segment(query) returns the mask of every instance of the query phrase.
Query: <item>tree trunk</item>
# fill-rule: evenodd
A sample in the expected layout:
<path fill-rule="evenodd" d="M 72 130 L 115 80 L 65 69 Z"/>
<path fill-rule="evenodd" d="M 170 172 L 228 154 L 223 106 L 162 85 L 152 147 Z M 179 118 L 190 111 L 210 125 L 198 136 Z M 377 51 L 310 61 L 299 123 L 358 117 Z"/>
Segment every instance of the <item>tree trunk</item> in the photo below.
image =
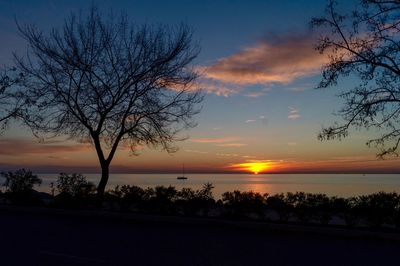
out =
<path fill-rule="evenodd" d="M 102 170 L 101 179 L 97 188 L 97 193 L 99 197 L 102 197 L 104 195 L 105 189 L 106 186 L 109 178 L 109 165 L 104 163 L 104 164 L 101 165 Z"/>

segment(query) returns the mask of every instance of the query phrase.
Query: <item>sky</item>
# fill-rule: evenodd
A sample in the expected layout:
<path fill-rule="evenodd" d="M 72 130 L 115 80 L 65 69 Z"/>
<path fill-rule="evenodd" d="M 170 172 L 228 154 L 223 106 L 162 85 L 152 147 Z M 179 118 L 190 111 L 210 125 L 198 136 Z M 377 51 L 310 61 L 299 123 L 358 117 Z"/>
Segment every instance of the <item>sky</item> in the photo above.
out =
<path fill-rule="evenodd" d="M 211 172 L 219 173 L 247 171 L 266 173 L 396 173 L 400 171 L 398 158 L 376 159 L 377 149 L 367 147 L 365 143 L 376 136 L 376 132 L 366 131 L 352 131 L 349 137 L 341 141 L 318 141 L 317 136 L 322 127 L 341 120 L 334 114 L 343 104 L 336 94 L 354 85 L 354 80 L 344 80 L 336 87 L 325 89 L 317 89 L 321 68 L 327 61 L 327 57 L 318 53 L 313 48 L 317 34 L 309 26 L 310 18 L 323 15 L 326 1 L 322 0 L 271 1 L 267 0 L 253 1 L 226 0 L 122 1 L 93 1 L 106 14 L 110 9 L 116 12 L 125 11 L 133 23 L 161 23 L 171 25 L 185 22 L 194 29 L 194 40 L 200 44 L 201 52 L 193 65 L 204 73 L 199 82 L 206 92 L 201 113 L 196 117 L 197 127 L 181 133 L 188 139 L 175 143 L 179 150 L 172 154 L 162 151 L 141 147 L 136 155 L 132 155 L 126 147 L 120 147 L 111 165 L 111 171 L 117 173 L 168 173 L 179 172 L 184 162 L 188 172 L 206 173 Z M 59 172 L 64 171 L 99 172 L 98 161 L 93 147 L 85 143 L 77 143 L 66 138 L 41 141 L 32 136 L 29 130 L 15 123 L 0 138 L 0 169 L 5 170 L 23 167 L 39 172 Z M 72 12 L 89 9 L 91 1 L 9 0 L 0 0 L 0 65 L 12 65 L 12 53 L 23 54 L 26 49 L 26 43 L 18 34 L 15 22 L 34 24 L 45 31 L 62 25 L 64 18 Z M 243 169 L 255 162 L 261 163 L 262 169 Z M 344 1 L 350 6 L 353 1 Z"/>

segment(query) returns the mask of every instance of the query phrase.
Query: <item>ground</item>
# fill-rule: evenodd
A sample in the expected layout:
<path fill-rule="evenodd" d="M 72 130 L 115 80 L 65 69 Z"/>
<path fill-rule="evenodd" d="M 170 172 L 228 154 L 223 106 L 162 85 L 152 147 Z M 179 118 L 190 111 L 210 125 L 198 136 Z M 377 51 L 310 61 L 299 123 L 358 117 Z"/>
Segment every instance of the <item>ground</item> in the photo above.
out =
<path fill-rule="evenodd" d="M 295 227 L 287 230 L 283 227 L 273 225 L 269 227 L 254 223 L 240 223 L 155 216 L 133 216 L 118 214 L 64 211 L 53 211 L 0 208 L 1 239 L 0 243 L 1 265 L 398 265 L 400 242 L 397 234 L 358 234 L 336 229 L 331 230 Z"/>

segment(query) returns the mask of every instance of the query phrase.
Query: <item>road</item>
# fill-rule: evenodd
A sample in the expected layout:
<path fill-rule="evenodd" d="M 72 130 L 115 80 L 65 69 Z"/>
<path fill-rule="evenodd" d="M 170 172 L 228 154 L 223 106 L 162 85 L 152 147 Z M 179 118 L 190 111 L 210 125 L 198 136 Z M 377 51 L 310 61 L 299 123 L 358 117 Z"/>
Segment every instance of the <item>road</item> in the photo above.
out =
<path fill-rule="evenodd" d="M 139 221 L 115 218 L 111 219 L 104 218 L 100 215 L 70 215 L 36 214 L 32 212 L 6 211 L 0 210 L 0 265 L 399 265 L 400 241 L 384 240 L 317 234 L 285 232 L 278 232 L 219 224 L 207 223 L 203 224 L 166 222 L 142 219 Z"/>

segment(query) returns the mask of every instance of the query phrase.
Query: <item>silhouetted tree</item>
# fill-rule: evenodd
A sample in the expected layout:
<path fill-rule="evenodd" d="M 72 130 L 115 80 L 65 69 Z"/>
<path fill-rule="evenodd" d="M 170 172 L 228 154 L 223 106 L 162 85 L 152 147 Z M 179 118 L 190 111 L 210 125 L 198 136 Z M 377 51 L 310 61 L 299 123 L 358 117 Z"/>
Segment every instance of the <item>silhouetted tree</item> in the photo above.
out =
<path fill-rule="evenodd" d="M 279 216 L 279 221 L 283 222 L 287 222 L 290 218 L 294 208 L 291 203 L 287 199 L 283 193 L 272 195 L 266 197 L 266 202 L 267 208 L 268 208 L 275 211 Z"/>
<path fill-rule="evenodd" d="M 154 196 L 154 190 L 149 188 L 150 189 L 144 189 L 140 187 L 132 185 L 124 185 L 122 186 L 116 186 L 114 190 L 109 191 L 108 194 L 116 198 L 119 203 L 122 210 L 138 210 L 146 208 L 146 205 L 150 198 Z"/>
<path fill-rule="evenodd" d="M 6 187 L 6 192 L 15 193 L 24 193 L 32 191 L 34 185 L 39 185 L 43 182 L 42 181 L 38 176 L 33 174 L 31 171 L 23 169 L 19 169 L 14 172 L 1 172 L 1 176 L 6 179 L 5 180 L 4 184 L 2 185 Z"/>
<path fill-rule="evenodd" d="M 232 192 L 226 192 L 222 194 L 222 200 L 227 211 L 229 215 L 240 217 L 251 217 L 255 215 L 259 218 L 264 218 L 264 213 L 266 208 L 265 201 L 266 195 L 264 196 L 259 193 L 251 191 L 247 192 L 243 192 L 236 190 Z"/>
<path fill-rule="evenodd" d="M 203 184 L 202 188 L 198 191 L 197 192 L 197 196 L 202 199 L 207 200 L 214 200 L 213 196 L 212 191 L 214 188 L 213 184 L 208 182 L 204 184 Z"/>
<path fill-rule="evenodd" d="M 72 174 L 60 173 L 57 179 L 56 183 L 56 187 L 58 194 L 54 197 L 54 201 L 52 204 L 57 207 L 68 208 L 90 208 L 94 207 L 99 204 L 96 201 L 97 197 L 94 197 L 95 187 L 93 183 L 86 180 L 86 177 L 80 174 L 74 173 Z"/>
<path fill-rule="evenodd" d="M 72 174 L 60 173 L 57 179 L 57 183 L 56 187 L 58 192 L 61 193 L 67 194 L 73 197 L 79 197 L 86 196 L 93 192 L 93 191 L 95 187 L 93 183 L 89 181 L 86 180 L 86 177 L 81 174 L 74 173 Z"/>
<path fill-rule="evenodd" d="M 177 192 L 175 203 L 180 211 L 181 211 L 185 214 L 190 215 L 199 215 L 207 216 L 210 209 L 214 206 L 215 202 L 212 192 L 214 188 L 211 183 L 208 182 L 203 185 L 201 189 L 197 190 L 194 190 L 190 188 L 183 188 Z"/>
<path fill-rule="evenodd" d="M 383 156 L 389 154 L 396 154 L 400 141 L 400 131 L 399 127 L 400 115 L 400 28 L 399 20 L 400 16 L 400 1 L 370 0 L 360 0 L 354 11 L 345 14 L 335 0 L 329 0 L 326 11 L 326 16 L 312 19 L 311 25 L 322 29 L 323 33 L 319 40 L 317 48 L 320 52 L 328 55 L 330 60 L 328 64 L 323 67 L 322 79 L 318 87 L 323 88 L 337 85 L 339 78 L 349 76 L 359 78 L 360 82 L 356 87 L 344 91 L 340 96 L 346 101 L 339 113 L 345 122 L 341 124 L 337 123 L 322 130 L 319 136 L 321 140 L 347 137 L 350 127 L 358 129 L 365 128 L 374 128 L 384 131 L 378 138 L 369 140 L 366 144 L 377 146 L 380 150 L 377 156 Z"/>
<path fill-rule="evenodd" d="M 182 139 L 177 134 L 183 129 L 195 126 L 193 116 L 199 112 L 198 104 L 202 101 L 202 93 L 191 85 L 197 76 L 190 64 L 200 51 L 193 43 L 191 29 L 184 24 L 174 27 L 130 24 L 126 15 L 104 16 L 93 6 L 87 17 L 73 14 L 66 19 L 62 28 L 55 28 L 47 35 L 31 25 L 19 26 L 20 33 L 30 45 L 26 59 L 16 56 L 17 69 L 27 77 L 23 84 L 25 89 L 24 96 L 30 104 L 26 121 L 36 134 L 53 135 L 65 135 L 81 141 L 91 141 L 95 148 L 102 171 L 101 179 L 97 188 L 98 194 L 103 195 L 109 176 L 109 166 L 120 144 L 129 146 L 133 152 L 140 145 L 159 147 L 169 152 L 177 150 L 171 145 L 176 141 Z"/>
<path fill-rule="evenodd" d="M 359 217 L 364 218 L 371 227 L 380 227 L 385 224 L 393 223 L 396 211 L 400 206 L 400 199 L 398 193 L 393 193 L 379 192 L 374 194 L 360 196 L 357 198 L 356 213 Z"/>

